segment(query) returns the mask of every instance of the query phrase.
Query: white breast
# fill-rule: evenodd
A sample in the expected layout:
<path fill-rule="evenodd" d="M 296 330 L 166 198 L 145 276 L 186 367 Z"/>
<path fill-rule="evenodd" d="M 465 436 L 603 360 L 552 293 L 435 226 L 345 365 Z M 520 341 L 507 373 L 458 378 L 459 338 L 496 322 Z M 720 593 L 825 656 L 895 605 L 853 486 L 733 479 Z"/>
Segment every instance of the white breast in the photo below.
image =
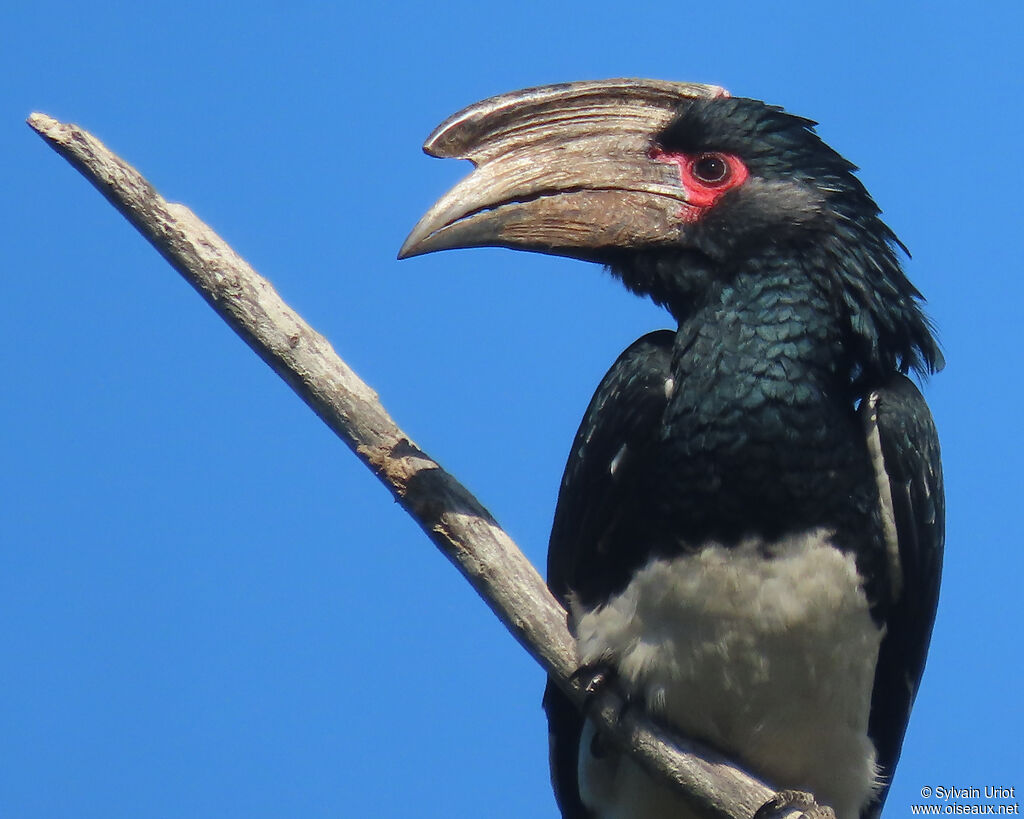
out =
<path fill-rule="evenodd" d="M 773 544 L 753 539 L 734 547 L 711 546 L 675 559 L 653 559 L 620 594 L 595 611 L 574 610 L 580 659 L 585 664 L 610 663 L 618 669 L 621 685 L 687 736 L 704 741 L 748 766 L 777 787 L 809 790 L 844 819 L 855 819 L 876 788 L 875 752 L 867 734 L 871 692 L 881 633 L 872 621 L 853 558 L 830 546 L 828 532 L 818 530 Z M 588 726 L 580 746 L 580 782 L 582 799 L 604 819 L 690 815 L 671 794 L 661 792 L 629 759 L 619 759 L 596 744 L 601 756 L 592 755 L 593 731 Z"/>

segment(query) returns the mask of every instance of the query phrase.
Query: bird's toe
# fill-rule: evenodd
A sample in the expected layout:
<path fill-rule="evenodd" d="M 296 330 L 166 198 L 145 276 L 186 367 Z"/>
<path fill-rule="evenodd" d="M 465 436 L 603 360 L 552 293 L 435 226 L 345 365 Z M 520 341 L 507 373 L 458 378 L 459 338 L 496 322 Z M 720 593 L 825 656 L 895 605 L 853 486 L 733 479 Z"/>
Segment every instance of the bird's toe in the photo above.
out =
<path fill-rule="evenodd" d="M 832 808 L 818 804 L 813 794 L 803 791 L 787 789 L 779 791 L 755 812 L 753 819 L 772 819 L 784 811 L 792 809 L 802 810 L 801 819 L 836 819 L 836 814 Z"/>

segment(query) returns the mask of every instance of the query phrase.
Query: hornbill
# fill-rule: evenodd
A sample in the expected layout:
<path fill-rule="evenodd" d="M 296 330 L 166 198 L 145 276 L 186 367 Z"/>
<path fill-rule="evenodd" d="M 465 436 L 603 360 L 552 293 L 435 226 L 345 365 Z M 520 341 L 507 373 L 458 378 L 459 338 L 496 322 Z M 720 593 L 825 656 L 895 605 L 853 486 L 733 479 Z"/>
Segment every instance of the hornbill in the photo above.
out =
<path fill-rule="evenodd" d="M 732 97 L 719 87 L 643 80 L 612 80 L 547 86 L 496 97 L 470 107 L 441 124 L 424 146 L 429 155 L 470 159 L 476 167 L 423 217 L 400 250 L 402 258 L 444 249 L 491 245 L 575 257 L 604 264 L 628 289 L 665 307 L 679 326 L 647 334 L 624 351 L 602 380 L 583 418 L 562 480 L 549 548 L 548 585 L 567 608 L 583 672 L 620 688 L 629 703 L 686 736 L 707 742 L 779 787 L 809 791 L 843 819 L 878 815 L 892 776 L 922 672 L 936 607 L 944 536 L 944 505 L 937 436 L 928 408 L 907 372 L 932 373 L 944 364 L 920 295 L 901 270 L 900 244 L 848 162 L 819 138 L 812 122 L 756 100 Z M 553 782 L 563 817 L 672 817 L 692 815 L 684 803 L 623 755 L 549 681 L 544 700 L 549 723 Z"/>

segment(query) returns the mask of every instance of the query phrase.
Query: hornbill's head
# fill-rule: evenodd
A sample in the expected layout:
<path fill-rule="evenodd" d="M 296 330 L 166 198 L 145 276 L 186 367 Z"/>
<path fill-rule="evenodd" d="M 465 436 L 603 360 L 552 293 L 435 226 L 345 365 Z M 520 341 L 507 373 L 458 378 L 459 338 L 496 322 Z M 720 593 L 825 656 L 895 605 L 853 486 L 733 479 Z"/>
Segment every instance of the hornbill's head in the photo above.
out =
<path fill-rule="evenodd" d="M 400 258 L 453 248 L 499 246 L 569 256 L 606 264 L 632 291 L 649 296 L 681 319 L 709 292 L 739 272 L 786 264 L 826 282 L 866 358 L 862 365 L 887 371 L 939 368 L 942 358 L 918 303 L 920 295 L 903 273 L 895 249 L 900 246 L 848 162 L 816 136 L 813 122 L 756 100 L 732 97 L 722 88 L 706 85 L 622 79 L 554 85 L 506 94 L 477 103 L 446 120 L 428 139 L 423 148 L 431 156 L 470 159 L 476 169 L 447 193 L 421 219 L 402 246 Z"/>

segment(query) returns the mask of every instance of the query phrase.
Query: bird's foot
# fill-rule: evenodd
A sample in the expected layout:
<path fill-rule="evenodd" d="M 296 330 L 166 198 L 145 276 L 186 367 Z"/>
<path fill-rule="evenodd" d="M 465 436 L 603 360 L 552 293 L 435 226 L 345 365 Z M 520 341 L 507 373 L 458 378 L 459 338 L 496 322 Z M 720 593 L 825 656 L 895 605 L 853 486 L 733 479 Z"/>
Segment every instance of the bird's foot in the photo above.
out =
<path fill-rule="evenodd" d="M 597 701 L 603 693 L 614 690 L 622 703 L 614 718 L 620 721 L 630 705 L 630 700 L 619 684 L 617 670 L 613 665 L 606 663 L 595 663 L 580 666 L 572 676 L 572 680 L 581 687 L 584 693 L 583 713 L 589 717 L 597 706 Z M 590 756 L 596 760 L 607 760 L 615 751 L 611 740 L 593 723 L 590 727 L 590 740 L 586 747 Z"/>
<path fill-rule="evenodd" d="M 604 693 L 613 692 L 618 700 L 618 708 L 614 715 L 614 720 L 621 721 L 631 709 L 638 708 L 644 710 L 644 700 L 642 696 L 625 688 L 621 683 L 616 667 L 608 663 L 595 663 L 581 666 L 572 676 L 572 680 L 583 689 L 585 696 L 583 707 L 583 714 L 591 717 L 598 706 L 598 701 Z M 597 731 L 594 738 L 597 743 L 603 742 L 602 733 Z M 595 756 L 601 756 L 595 746 L 592 750 Z"/>
<path fill-rule="evenodd" d="M 573 673 L 571 679 L 583 689 L 585 695 L 584 713 L 589 713 L 602 693 L 613 691 L 621 702 L 621 707 L 617 716 L 620 720 L 633 707 L 644 708 L 644 696 L 640 693 L 628 690 L 621 684 L 618 672 L 615 666 L 609 663 L 594 663 L 581 666 Z"/>
<path fill-rule="evenodd" d="M 778 792 L 755 812 L 753 819 L 771 819 L 783 810 L 796 809 L 803 811 L 801 819 L 836 819 L 836 814 L 831 807 L 819 805 L 812 794 L 804 791 L 786 789 Z"/>
<path fill-rule="evenodd" d="M 583 689 L 585 696 L 584 711 L 589 710 L 599 695 L 610 687 L 616 685 L 617 675 L 616 669 L 612 665 L 601 663 L 582 665 L 574 672 L 571 679 Z"/>

